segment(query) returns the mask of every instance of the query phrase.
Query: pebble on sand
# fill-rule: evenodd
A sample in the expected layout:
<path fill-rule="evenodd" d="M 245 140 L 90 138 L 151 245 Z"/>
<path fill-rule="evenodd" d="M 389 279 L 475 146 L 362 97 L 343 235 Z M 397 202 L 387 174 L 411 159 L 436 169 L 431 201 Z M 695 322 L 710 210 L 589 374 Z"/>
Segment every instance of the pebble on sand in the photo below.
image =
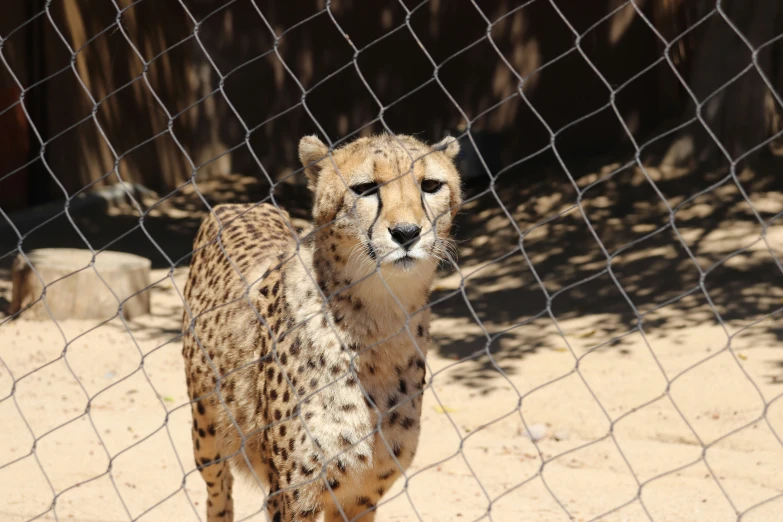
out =
<path fill-rule="evenodd" d="M 541 424 L 528 425 L 528 429 L 523 432 L 524 436 L 528 437 L 533 441 L 537 441 L 542 439 L 546 436 L 548 431 L 547 427 Z"/>

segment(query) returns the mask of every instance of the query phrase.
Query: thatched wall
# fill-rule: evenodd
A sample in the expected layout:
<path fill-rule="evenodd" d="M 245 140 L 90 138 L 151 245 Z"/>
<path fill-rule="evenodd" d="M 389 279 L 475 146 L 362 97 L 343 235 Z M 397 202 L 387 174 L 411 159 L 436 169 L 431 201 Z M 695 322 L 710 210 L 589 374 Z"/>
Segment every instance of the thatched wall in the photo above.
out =
<path fill-rule="evenodd" d="M 191 177 L 195 164 L 198 176 L 231 171 L 278 179 L 297 167 L 295 145 L 301 135 L 322 130 L 334 141 L 363 128 L 364 133 L 381 130 L 378 101 L 385 106 L 384 121 L 396 132 L 415 133 L 430 141 L 465 128 L 470 119 L 482 152 L 494 171 L 550 143 L 550 133 L 519 95 L 495 107 L 517 91 L 521 74 L 526 99 L 554 130 L 602 108 L 609 100 L 608 88 L 574 47 L 574 35 L 549 2 L 534 2 L 495 23 L 490 34 L 505 63 L 487 38 L 487 24 L 475 5 L 493 22 L 526 2 L 515 0 L 431 0 L 415 11 L 405 27 L 406 12 L 399 2 L 334 0 L 329 17 L 323 0 L 300 0 L 281 2 L 240 0 L 222 9 L 223 0 L 190 0 L 188 14 L 176 0 L 138 1 L 122 14 L 122 32 L 114 24 L 118 12 L 105 0 L 65 0 L 53 3 L 49 13 L 9 37 L 2 51 L 24 84 L 49 78 L 25 94 L 29 111 L 46 144 L 46 165 L 70 194 L 91 183 L 115 182 L 118 176 L 166 193 Z M 629 5 L 582 37 L 580 47 L 615 89 L 660 57 L 662 45 Z M 623 88 L 616 103 L 631 132 L 641 135 L 684 107 L 682 90 L 667 64 L 660 64 Z M 596 154 L 628 140 L 612 109 L 607 108 L 565 131 L 556 142 L 562 154 Z M 612 1 L 559 0 L 555 3 L 577 32 L 584 32 L 622 2 Z M 683 22 L 683 7 L 668 0 L 636 1 L 651 18 L 675 34 Z M 33 191 L 30 201 L 62 196 L 41 161 L 17 175 Z M 3 141 L 21 152 L 30 134 L 11 110 L 0 122 Z M 31 0 L 29 5 L 4 6 L 0 35 L 46 2 Z M 13 96 L 13 81 L 0 69 L 0 112 Z M 0 176 L 18 166 L 21 156 L 0 162 Z M 354 67 L 352 45 L 362 50 Z M 0 189 L 6 195 L 12 187 L 6 179 Z M 440 65 L 435 82 L 431 60 Z M 32 155 L 41 150 L 33 140 Z"/>

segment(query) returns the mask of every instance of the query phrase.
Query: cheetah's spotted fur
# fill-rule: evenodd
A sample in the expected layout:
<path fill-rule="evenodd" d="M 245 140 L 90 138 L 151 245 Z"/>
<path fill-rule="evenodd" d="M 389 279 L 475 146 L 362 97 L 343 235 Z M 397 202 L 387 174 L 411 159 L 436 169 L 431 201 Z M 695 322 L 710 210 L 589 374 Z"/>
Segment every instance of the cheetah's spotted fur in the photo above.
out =
<path fill-rule="evenodd" d="M 414 458 L 419 435 L 426 348 L 429 337 L 428 297 L 437 264 L 447 250 L 452 219 L 461 201 L 459 176 L 452 162 L 459 149 L 453 138 L 430 147 L 409 136 L 380 136 L 361 139 L 331 152 L 316 137 L 303 137 L 298 150 L 314 195 L 313 229 L 300 239 L 292 229 L 287 213 L 271 205 L 217 205 L 199 229 L 185 292 L 187 306 L 183 321 L 186 376 L 192 406 L 194 455 L 208 490 L 207 522 L 233 521 L 232 470 L 248 473 L 268 488 L 267 509 L 271 521 L 313 520 L 322 512 L 325 520 L 373 520 L 377 503 Z M 417 230 L 420 235 L 401 245 L 395 232 Z"/>

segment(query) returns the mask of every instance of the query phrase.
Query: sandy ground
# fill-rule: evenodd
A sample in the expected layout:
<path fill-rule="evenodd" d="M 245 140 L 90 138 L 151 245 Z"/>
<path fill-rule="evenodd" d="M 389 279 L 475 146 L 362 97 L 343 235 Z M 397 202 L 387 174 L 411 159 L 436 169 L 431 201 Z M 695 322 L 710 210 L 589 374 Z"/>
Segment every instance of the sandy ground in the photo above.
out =
<path fill-rule="evenodd" d="M 711 301 L 697 288 L 698 272 L 669 229 L 644 247 L 623 252 L 613 260 L 614 273 L 644 319 L 640 321 L 605 270 L 606 260 L 595 248 L 583 251 L 570 234 L 583 234 L 595 246 L 578 212 L 565 194 L 525 206 L 505 200 L 517 223 L 541 223 L 541 216 L 558 216 L 556 221 L 532 230 L 524 241 L 526 259 L 518 248 L 518 236 L 490 193 L 473 206 L 474 228 L 465 227 L 460 272 L 444 272 L 436 285 L 433 330 L 437 345 L 427 361 L 432 371 L 424 402 L 423 434 L 415 463 L 380 505 L 377 521 L 442 521 L 487 519 L 498 521 L 731 521 L 777 521 L 783 512 L 783 413 L 780 339 L 783 322 L 779 314 L 766 317 L 783 306 L 780 273 L 751 216 L 727 190 L 721 218 L 709 226 L 691 220 L 706 215 L 698 200 L 683 210 L 680 232 L 705 270 L 718 261 L 704 281 Z M 34 322 L 22 319 L 0 323 L 0 415 L 3 437 L 0 447 L 0 520 L 16 522 L 44 513 L 38 520 L 111 521 L 197 521 L 204 517 L 206 488 L 193 463 L 189 412 L 178 336 L 184 268 L 173 273 L 161 268 L 153 272 L 152 313 L 127 324 L 115 319 L 102 325 L 87 321 Z M 597 196 L 583 205 L 610 251 L 656 229 L 644 220 L 616 223 L 600 214 L 612 197 Z M 237 520 L 267 520 L 260 511 L 264 495 L 249 485 L 237 486 Z M 783 210 L 783 195 L 774 191 L 754 202 L 767 217 Z M 780 256 L 781 230 L 768 228 L 768 243 Z M 0 292 L 7 297 L 10 283 L 0 276 Z M 550 308 L 536 276 L 553 296 Z M 749 249 L 727 260 L 724 256 L 745 246 Z M 633 208 L 645 209 L 644 197 L 637 197 Z M 618 236 L 620 227 L 634 237 Z M 580 285 L 588 273 L 598 275 Z"/>

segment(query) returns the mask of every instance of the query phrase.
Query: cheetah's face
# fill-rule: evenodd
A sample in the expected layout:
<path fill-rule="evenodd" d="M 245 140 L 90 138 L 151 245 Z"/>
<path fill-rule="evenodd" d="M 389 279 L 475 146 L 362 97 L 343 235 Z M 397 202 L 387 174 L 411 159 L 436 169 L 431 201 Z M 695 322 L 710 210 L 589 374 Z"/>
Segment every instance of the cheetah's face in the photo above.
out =
<path fill-rule="evenodd" d="M 453 217 L 461 201 L 459 175 L 452 161 L 459 150 L 458 142 L 451 137 L 432 147 L 410 137 L 382 135 L 358 140 L 329 154 L 328 147 L 315 137 L 304 137 L 298 149 L 312 189 L 315 193 L 314 217 L 316 226 L 331 226 L 333 237 L 328 246 L 337 256 L 346 258 L 346 262 L 374 268 L 376 264 L 406 272 L 415 269 L 422 263 L 435 264 L 445 258 L 450 244 L 449 235 Z"/>

